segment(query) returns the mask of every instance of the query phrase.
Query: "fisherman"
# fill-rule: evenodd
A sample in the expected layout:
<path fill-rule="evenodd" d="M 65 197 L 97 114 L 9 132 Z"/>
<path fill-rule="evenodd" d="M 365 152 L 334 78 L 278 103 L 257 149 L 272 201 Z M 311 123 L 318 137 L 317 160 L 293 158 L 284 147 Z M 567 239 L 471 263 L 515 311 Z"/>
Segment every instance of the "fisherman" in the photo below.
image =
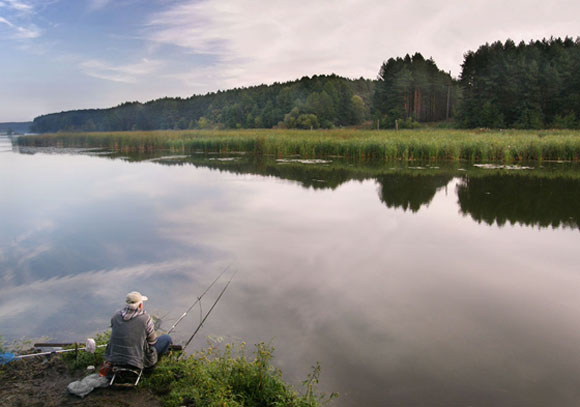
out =
<path fill-rule="evenodd" d="M 149 298 L 136 291 L 127 294 L 125 307 L 114 314 L 111 320 L 112 333 L 105 354 L 106 361 L 115 366 L 130 366 L 140 369 L 153 367 L 157 363 L 158 357 L 168 352 L 172 339 L 168 334 L 157 337 L 152 319 L 148 313 L 143 309 L 143 302 Z"/>

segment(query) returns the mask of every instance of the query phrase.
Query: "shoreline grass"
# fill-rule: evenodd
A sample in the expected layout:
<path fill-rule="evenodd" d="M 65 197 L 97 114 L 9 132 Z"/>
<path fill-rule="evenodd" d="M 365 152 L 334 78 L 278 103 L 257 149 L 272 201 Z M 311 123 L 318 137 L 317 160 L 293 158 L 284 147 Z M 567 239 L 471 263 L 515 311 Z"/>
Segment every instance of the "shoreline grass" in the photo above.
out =
<path fill-rule="evenodd" d="M 238 345 L 226 344 L 219 347 L 212 345 L 191 354 L 173 351 L 162 357 L 153 369 L 145 371 L 141 382 L 136 390 L 150 393 L 165 407 L 193 406 L 207 407 L 230 406 L 234 407 L 255 406 L 318 407 L 328 404 L 339 395 L 334 393 L 326 395 L 318 391 L 320 372 L 320 366 L 317 362 L 302 383 L 303 389 L 300 393 L 295 387 L 284 380 L 281 370 L 272 364 L 274 347 L 263 343 L 256 344 L 253 352 L 247 352 L 245 341 Z M 54 355 L 51 360 L 63 362 L 57 369 L 70 376 L 78 376 L 85 373 L 88 365 L 100 367 L 104 360 L 104 348 L 100 347 L 94 354 L 83 352 L 73 352 Z M 27 369 L 23 361 L 16 361 L 8 365 L 0 365 L 0 377 L 7 382 L 15 380 L 19 368 Z M 35 374 L 52 377 L 59 372 L 43 372 L 45 356 L 32 359 L 30 363 L 37 363 L 41 371 Z M 110 336 L 109 331 L 95 337 L 97 345 L 107 344 Z M 51 369 L 54 365 L 47 364 L 45 369 Z"/>
<path fill-rule="evenodd" d="M 306 158 L 319 158 L 337 156 L 356 161 L 389 161 L 398 160 L 449 161 L 467 160 L 473 162 L 501 162 L 505 163 L 531 161 L 580 161 L 580 132 L 569 130 L 544 130 L 540 131 L 518 130 L 493 131 L 489 130 L 454 130 L 444 129 L 386 130 L 380 131 L 347 129 L 327 130 L 262 130 L 202 130 L 92 133 L 58 133 L 19 137 L 16 142 L 21 146 L 56 147 L 100 148 L 121 152 L 147 152 L 166 151 L 172 153 L 215 152 L 221 153 L 244 152 L 281 158 L 295 156 Z"/>

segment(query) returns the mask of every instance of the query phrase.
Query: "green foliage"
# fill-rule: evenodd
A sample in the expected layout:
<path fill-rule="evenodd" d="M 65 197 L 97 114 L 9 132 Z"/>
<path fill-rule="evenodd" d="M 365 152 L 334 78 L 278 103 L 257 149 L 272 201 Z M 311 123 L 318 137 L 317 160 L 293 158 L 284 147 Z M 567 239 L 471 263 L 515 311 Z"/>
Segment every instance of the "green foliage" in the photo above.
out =
<path fill-rule="evenodd" d="M 479 127 L 483 127 L 492 128 L 496 129 L 504 127 L 504 123 L 503 114 L 499 110 L 495 104 L 490 101 L 486 101 L 483 106 L 479 115 L 480 125 Z"/>
<path fill-rule="evenodd" d="M 294 129 L 292 128 L 305 129 L 314 129 L 319 128 L 319 124 L 318 117 L 314 114 L 310 114 L 300 113 L 300 111 L 296 106 L 291 112 L 285 115 L 283 124 L 285 128 Z"/>
<path fill-rule="evenodd" d="M 580 123 L 576 119 L 576 114 L 572 112 L 567 115 L 563 116 L 558 114 L 554 117 L 553 126 L 551 127 L 558 129 L 573 129 L 578 127 Z"/>
<path fill-rule="evenodd" d="M 458 117 L 461 125 L 470 128 L 476 127 L 497 128 L 501 127 L 531 129 L 550 127 L 561 128 L 576 128 L 574 117 L 580 116 L 580 72 L 577 68 L 580 64 L 580 37 L 575 41 L 568 37 L 563 40 L 559 38 L 516 44 L 508 38 L 503 45 L 500 41 L 481 46 L 476 52 L 470 51 L 466 53 L 463 62 L 460 83 L 462 89 L 463 101 Z M 570 120 L 562 120 L 565 116 Z"/>
<path fill-rule="evenodd" d="M 143 384 L 163 399 L 163 404 L 168 407 L 189 406 L 209 407 L 226 406 L 266 406 L 311 407 L 318 406 L 336 396 L 325 397 L 317 393 L 315 388 L 320 370 L 318 365 L 306 381 L 306 393 L 301 395 L 282 380 L 280 371 L 271 365 L 273 348 L 267 346 L 262 343 L 257 345 L 252 357 L 246 357 L 244 343 L 236 350 L 232 345 L 226 345 L 225 350 L 221 351 L 212 347 L 194 354 L 184 359 L 171 355 L 162 359 L 151 374 L 145 378 Z"/>
<path fill-rule="evenodd" d="M 84 370 L 87 366 L 92 365 L 98 368 L 104 361 L 105 347 L 97 347 L 100 345 L 105 345 L 108 343 L 110 336 L 110 331 L 99 334 L 94 338 L 97 346 L 95 353 L 93 354 L 83 351 L 62 353 L 63 359 L 67 364 L 70 369 L 75 370 L 79 369 Z M 74 345 L 67 348 L 70 349 L 75 349 Z M 79 348 L 84 346 L 84 344 L 79 344 Z"/>
<path fill-rule="evenodd" d="M 451 108 L 449 114 L 452 115 L 454 106 L 457 100 L 457 86 L 449 74 L 439 70 L 432 59 L 425 60 L 419 52 L 412 56 L 407 55 L 403 58 L 391 58 L 381 66 L 378 83 L 375 87 L 373 108 L 383 117 L 383 127 L 394 127 L 394 120 L 411 118 L 417 121 L 438 121 L 447 118 L 447 102 L 449 97 Z"/>
<path fill-rule="evenodd" d="M 538 136 L 537 132 L 516 131 L 481 131 L 421 128 L 416 130 L 382 131 L 344 129 L 303 131 L 299 130 L 260 130 L 216 131 L 198 130 L 134 133 L 64 133 L 22 137 L 17 141 L 20 145 L 37 146 L 104 148 L 125 153 L 133 152 L 148 153 L 159 151 L 174 153 L 216 152 L 222 153 L 239 152 L 249 152 L 259 156 L 268 155 L 281 158 L 297 155 L 307 158 L 338 156 L 357 161 L 376 160 L 384 161 L 395 160 L 445 160 L 496 161 L 559 160 L 578 161 L 580 157 L 580 133 L 567 130 L 550 130 Z M 410 122 L 409 126 L 415 126 L 414 122 Z"/>
<path fill-rule="evenodd" d="M 305 77 L 297 81 L 222 91 L 200 95 L 194 95 L 188 98 L 164 98 L 142 104 L 137 102 L 126 103 L 110 109 L 77 110 L 40 116 L 34 119 L 32 130 L 39 133 L 66 131 L 140 131 L 173 129 L 178 130 L 192 129 L 245 128 L 271 128 L 284 121 L 284 117 L 295 109 L 299 111 L 295 121 L 285 127 L 296 128 L 312 128 L 356 125 L 361 123 L 370 107 L 374 81 L 362 79 L 352 80 L 333 75 Z"/>
<path fill-rule="evenodd" d="M 399 120 L 398 123 L 400 129 L 416 129 L 421 127 L 421 124 L 415 120 L 411 117 L 407 117 L 407 119 L 403 120 Z"/>

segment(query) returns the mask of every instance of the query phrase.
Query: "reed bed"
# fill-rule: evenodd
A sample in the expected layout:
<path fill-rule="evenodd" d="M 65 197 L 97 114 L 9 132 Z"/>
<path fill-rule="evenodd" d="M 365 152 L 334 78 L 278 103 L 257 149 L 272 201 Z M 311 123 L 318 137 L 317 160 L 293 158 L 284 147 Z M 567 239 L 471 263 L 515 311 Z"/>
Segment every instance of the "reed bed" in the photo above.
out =
<path fill-rule="evenodd" d="M 474 162 L 513 162 L 549 160 L 554 161 L 578 161 L 580 157 L 580 132 L 567 130 L 546 130 L 539 132 L 512 130 L 505 131 L 473 130 L 422 129 L 395 131 L 379 131 L 346 129 L 309 131 L 275 129 L 277 130 L 204 130 L 94 133 L 60 133 L 21 137 L 17 140 L 20 145 L 42 147 L 65 147 L 100 148 L 123 152 L 143 152 L 166 151 L 173 153 L 216 152 L 220 153 L 243 152 L 274 156 L 279 158 L 297 156 L 308 158 L 318 158 L 338 156 L 357 161 L 426 160 L 430 161 L 449 160 L 468 160 Z"/>

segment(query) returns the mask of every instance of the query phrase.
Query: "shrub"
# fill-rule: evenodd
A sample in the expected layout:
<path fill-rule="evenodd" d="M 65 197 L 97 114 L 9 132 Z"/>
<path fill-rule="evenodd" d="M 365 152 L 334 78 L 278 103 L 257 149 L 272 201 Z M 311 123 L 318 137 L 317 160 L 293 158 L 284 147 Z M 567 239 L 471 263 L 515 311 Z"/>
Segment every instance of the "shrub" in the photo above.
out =
<path fill-rule="evenodd" d="M 171 354 L 161 360 L 151 375 L 144 380 L 144 385 L 163 398 L 164 406 L 173 407 L 192 405 L 199 407 L 236 406 L 267 406 L 310 407 L 318 406 L 334 398 L 335 393 L 328 397 L 318 394 L 315 389 L 320 371 L 318 364 L 305 382 L 306 390 L 304 394 L 300 394 L 282 380 L 280 370 L 273 367 L 271 363 L 273 348 L 262 343 L 257 345 L 252 358 L 247 358 L 244 343 L 236 351 L 232 345 L 226 345 L 225 350 L 221 351 L 213 347 L 195 353 L 186 358 L 181 358 L 179 354 Z"/>

